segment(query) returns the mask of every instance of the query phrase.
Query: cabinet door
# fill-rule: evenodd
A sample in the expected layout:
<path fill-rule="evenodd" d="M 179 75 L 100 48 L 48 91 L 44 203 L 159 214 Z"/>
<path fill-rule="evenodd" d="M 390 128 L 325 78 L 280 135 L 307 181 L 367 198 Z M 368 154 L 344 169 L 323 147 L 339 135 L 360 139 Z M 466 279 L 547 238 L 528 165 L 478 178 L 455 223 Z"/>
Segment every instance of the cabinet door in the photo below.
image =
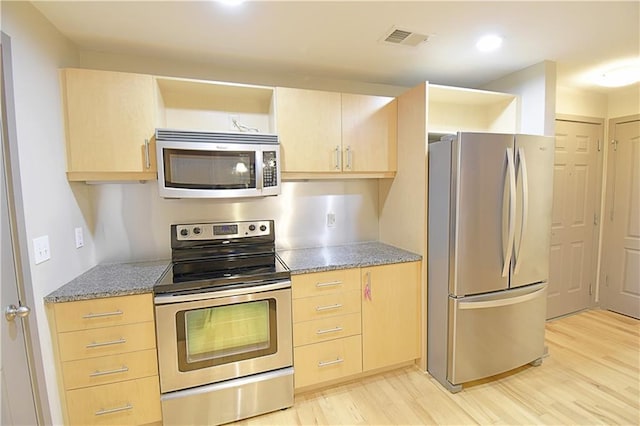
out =
<path fill-rule="evenodd" d="M 397 155 L 397 102 L 395 98 L 352 94 L 342 94 L 342 137 L 343 159 L 343 172 L 389 172 L 396 171 Z"/>
<path fill-rule="evenodd" d="M 277 130 L 280 140 L 283 172 L 335 172 L 341 170 L 341 93 L 286 88 L 278 87 L 276 92 Z"/>
<path fill-rule="evenodd" d="M 146 75 L 79 69 L 63 69 L 61 76 L 66 113 L 67 151 L 67 168 L 69 180 L 120 180 L 155 179 L 155 154 L 149 145 L 155 129 L 155 97 L 153 77 Z"/>
<path fill-rule="evenodd" d="M 371 370 L 413 360 L 419 358 L 420 285 L 420 262 L 412 262 L 371 267 L 361 269 L 361 275 L 363 290 L 362 315 L 363 371 Z"/>

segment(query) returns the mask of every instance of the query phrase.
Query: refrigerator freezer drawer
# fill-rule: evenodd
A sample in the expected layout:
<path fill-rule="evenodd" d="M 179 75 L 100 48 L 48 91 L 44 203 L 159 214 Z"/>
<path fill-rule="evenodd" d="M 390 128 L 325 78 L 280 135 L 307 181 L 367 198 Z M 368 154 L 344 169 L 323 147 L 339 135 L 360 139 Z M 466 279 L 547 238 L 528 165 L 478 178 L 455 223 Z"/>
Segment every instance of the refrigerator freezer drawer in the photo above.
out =
<path fill-rule="evenodd" d="M 546 308 L 546 283 L 484 295 L 459 298 L 449 298 L 450 327 L 449 331 L 447 380 L 455 385 L 495 375 L 523 365 L 542 357 L 544 353 L 544 339 Z"/>

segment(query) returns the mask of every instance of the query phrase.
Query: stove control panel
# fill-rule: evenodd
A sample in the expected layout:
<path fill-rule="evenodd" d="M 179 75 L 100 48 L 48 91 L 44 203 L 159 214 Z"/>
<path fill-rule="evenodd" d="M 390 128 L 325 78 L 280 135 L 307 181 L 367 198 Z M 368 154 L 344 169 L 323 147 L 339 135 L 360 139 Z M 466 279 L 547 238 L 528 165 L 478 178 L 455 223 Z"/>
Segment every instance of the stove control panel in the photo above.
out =
<path fill-rule="evenodd" d="M 211 240 L 252 237 L 259 236 L 267 236 L 272 234 L 273 221 L 245 221 L 241 222 L 225 222 L 175 225 L 176 239 L 180 241 Z"/>

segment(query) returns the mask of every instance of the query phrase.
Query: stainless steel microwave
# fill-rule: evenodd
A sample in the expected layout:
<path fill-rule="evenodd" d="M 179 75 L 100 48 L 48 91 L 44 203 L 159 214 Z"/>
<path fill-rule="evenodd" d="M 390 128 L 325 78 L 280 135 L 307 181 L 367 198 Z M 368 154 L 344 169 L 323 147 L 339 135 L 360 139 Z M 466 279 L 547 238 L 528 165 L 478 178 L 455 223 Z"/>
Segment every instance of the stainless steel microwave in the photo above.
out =
<path fill-rule="evenodd" d="M 220 198 L 253 197 L 276 195 L 280 194 L 280 149 L 278 137 L 274 134 L 231 132 L 204 132 L 162 129 L 156 129 L 156 143 L 158 172 L 159 194 L 166 198 Z"/>

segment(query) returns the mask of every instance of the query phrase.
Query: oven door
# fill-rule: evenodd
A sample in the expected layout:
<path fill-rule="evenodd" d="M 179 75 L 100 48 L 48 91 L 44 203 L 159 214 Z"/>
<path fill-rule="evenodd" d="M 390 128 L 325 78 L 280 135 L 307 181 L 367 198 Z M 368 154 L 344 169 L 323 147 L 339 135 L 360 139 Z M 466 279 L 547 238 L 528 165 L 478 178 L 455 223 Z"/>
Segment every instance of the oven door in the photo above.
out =
<path fill-rule="evenodd" d="M 161 389 L 162 393 L 208 384 L 291 366 L 292 362 L 291 299 L 290 281 L 249 288 L 179 296 L 155 296 L 156 327 Z M 273 289 L 284 286 L 289 288 Z"/>

